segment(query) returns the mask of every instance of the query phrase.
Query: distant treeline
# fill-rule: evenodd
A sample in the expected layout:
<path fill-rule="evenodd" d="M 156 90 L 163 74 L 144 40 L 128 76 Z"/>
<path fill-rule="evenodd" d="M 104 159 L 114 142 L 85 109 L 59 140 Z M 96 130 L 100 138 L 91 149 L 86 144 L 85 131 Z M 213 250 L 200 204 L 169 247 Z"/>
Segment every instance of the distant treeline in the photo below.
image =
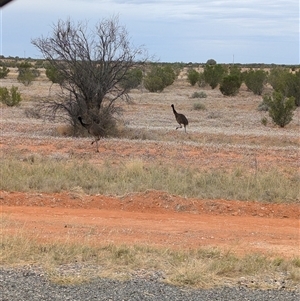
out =
<path fill-rule="evenodd" d="M 17 56 L 15 57 L 10 56 L 6 57 L 0 54 L 0 66 L 15 68 L 22 62 L 26 61 L 31 63 L 37 68 L 45 68 L 47 61 L 44 59 L 34 59 L 30 57 L 26 58 L 22 58 Z M 219 63 L 225 65 L 230 65 L 228 66 L 234 65 L 241 68 L 246 68 L 261 69 L 279 67 L 290 68 L 293 70 L 300 68 L 300 64 L 296 64 L 292 65 L 288 64 L 280 64 L 248 63 L 244 64 L 238 63 Z M 187 67 L 191 68 L 195 68 L 204 67 L 210 60 L 205 63 L 196 63 L 188 62 L 190 63 L 178 62 L 172 62 L 174 63 L 166 62 L 150 62 L 150 64 L 163 66 L 165 65 L 169 65 L 176 69 L 181 69 Z"/>

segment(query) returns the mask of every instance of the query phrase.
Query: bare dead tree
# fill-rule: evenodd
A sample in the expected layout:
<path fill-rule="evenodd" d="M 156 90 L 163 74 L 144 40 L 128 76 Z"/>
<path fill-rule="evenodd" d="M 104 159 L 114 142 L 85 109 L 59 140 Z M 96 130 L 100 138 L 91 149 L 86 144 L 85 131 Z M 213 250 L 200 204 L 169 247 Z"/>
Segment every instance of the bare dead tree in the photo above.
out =
<path fill-rule="evenodd" d="M 102 125 L 105 129 L 105 123 L 109 119 L 108 115 L 113 115 L 117 110 L 114 103 L 119 99 L 123 100 L 128 98 L 127 90 L 120 84 L 130 69 L 145 62 L 147 58 L 145 50 L 141 47 L 136 48 L 131 43 L 125 27 L 119 25 L 118 17 L 113 17 L 98 22 L 93 31 L 88 31 L 87 23 L 79 22 L 76 25 L 69 20 L 65 21 L 59 20 L 57 24 L 53 26 L 53 31 L 51 36 L 38 38 L 32 40 L 32 44 L 38 48 L 50 66 L 56 70 L 57 74 L 60 78 L 59 84 L 62 88 L 60 94 L 56 96 L 55 100 L 47 101 L 43 104 L 44 109 L 54 118 L 61 112 L 69 116 L 69 120 L 74 126 L 78 121 L 78 115 L 82 116 Z"/>

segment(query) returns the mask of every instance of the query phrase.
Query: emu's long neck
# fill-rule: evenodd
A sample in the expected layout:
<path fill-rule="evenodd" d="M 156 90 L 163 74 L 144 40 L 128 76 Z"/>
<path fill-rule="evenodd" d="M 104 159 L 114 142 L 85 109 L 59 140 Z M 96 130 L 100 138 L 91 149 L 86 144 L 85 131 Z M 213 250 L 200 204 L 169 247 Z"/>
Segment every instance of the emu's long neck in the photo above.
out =
<path fill-rule="evenodd" d="M 83 127 L 88 128 L 89 126 L 89 124 L 86 124 L 83 122 L 81 117 L 78 117 L 78 119 Z"/>
<path fill-rule="evenodd" d="M 178 114 L 174 107 L 175 106 L 172 106 L 173 112 L 175 115 L 176 116 Z"/>

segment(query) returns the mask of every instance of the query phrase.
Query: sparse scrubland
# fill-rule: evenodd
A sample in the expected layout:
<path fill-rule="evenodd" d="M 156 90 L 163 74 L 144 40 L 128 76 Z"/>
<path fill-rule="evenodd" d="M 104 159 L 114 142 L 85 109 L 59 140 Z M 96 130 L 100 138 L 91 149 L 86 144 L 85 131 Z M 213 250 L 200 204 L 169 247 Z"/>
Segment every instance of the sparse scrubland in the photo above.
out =
<path fill-rule="evenodd" d="M 268 101 L 272 101 L 273 86 L 265 82 L 262 89 L 260 84 L 251 83 L 254 71 L 248 72 L 248 84 L 258 93 L 253 93 L 244 83 L 229 96 L 224 96 L 219 89 L 215 89 L 221 82 L 213 83 L 204 87 L 196 85 L 197 73 L 188 71 L 190 67 L 180 69 L 174 82 L 172 73 L 170 84 L 153 89 L 161 93 L 148 92 L 142 85 L 130 90 L 127 101 L 117 102 L 117 112 L 122 114 L 115 115 L 116 128 L 99 142 L 99 154 L 95 153 L 95 148 L 89 144 L 94 140 L 83 129 L 77 130 L 61 118 L 51 121 L 35 109 L 44 101 L 54 100 L 60 91 L 59 85 L 49 82 L 43 67 L 34 73 L 37 77 L 25 85 L 18 81 L 18 67 L 10 67 L 0 84 L 1 88 L 17 87 L 22 99 L 17 106 L 7 106 L 3 101 L 1 105 L 1 179 L 0 188 L 2 192 L 19 192 L 55 193 L 78 190 L 81 198 L 87 195 L 107 195 L 119 197 L 149 190 L 163 191 L 167 194 L 196 199 L 249 201 L 264 204 L 299 204 L 299 107 L 295 107 L 289 116 L 291 120 L 281 128 L 271 121 L 268 111 L 258 110 L 265 94 L 269 95 Z M 89 239 L 77 241 L 72 237 L 65 241 L 32 235 L 26 232 L 26 223 L 20 225 L 8 215 L 1 214 L 1 264 L 6 265 L 17 265 L 30 264 L 43 267 L 52 281 L 64 284 L 76 284 L 99 277 L 126 279 L 140 273 L 153 273 L 158 271 L 164 281 L 182 286 L 207 287 L 218 285 L 235 285 L 244 280 L 251 287 L 274 288 L 274 282 L 265 279 L 284 279 L 287 287 L 294 289 L 300 281 L 300 256 L 283 256 L 271 253 L 247 252 L 236 254 L 231 248 L 207 247 L 179 249 L 141 245 L 97 244 Z M 182 129 L 175 130 L 177 125 L 170 106 L 173 102 L 189 121 L 186 134 Z M 80 265 L 80 275 L 60 271 L 60 267 L 75 264 Z M 214 66 L 206 70 L 206 77 L 210 78 Z M 194 67 L 200 75 L 203 71 L 203 67 Z M 265 81 L 265 73 L 260 72 L 261 79 Z M 201 103 L 195 103 L 195 98 L 201 98 Z M 151 84 L 154 79 L 150 77 L 147 84 Z M 272 81 L 275 87 L 274 71 Z M 192 82 L 188 82 L 188 73 Z M 131 79 L 131 85 L 137 82 Z"/>

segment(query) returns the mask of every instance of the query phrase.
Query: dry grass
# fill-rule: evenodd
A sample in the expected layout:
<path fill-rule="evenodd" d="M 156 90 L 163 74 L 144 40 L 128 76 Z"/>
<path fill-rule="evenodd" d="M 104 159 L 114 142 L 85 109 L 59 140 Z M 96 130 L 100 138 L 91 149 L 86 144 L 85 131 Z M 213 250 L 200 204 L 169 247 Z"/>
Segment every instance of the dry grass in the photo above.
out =
<path fill-rule="evenodd" d="M 210 199 L 251 200 L 270 202 L 299 202 L 299 176 L 293 171 L 283 173 L 275 169 L 264 171 L 256 170 L 250 171 L 242 167 L 235 168 L 231 171 L 224 169 L 215 169 L 204 171 L 192 166 L 180 166 L 148 162 L 141 160 L 125 160 L 119 165 L 114 165 L 107 161 L 102 165 L 95 166 L 87 162 L 81 162 L 61 156 L 44 157 L 31 155 L 22 161 L 14 158 L 3 158 L 0 173 L 1 180 L 0 189 L 8 191 L 26 191 L 53 192 L 70 191 L 75 187 L 79 187 L 84 193 L 91 194 L 122 195 L 134 192 L 142 192 L 148 189 L 165 191 L 169 193 L 186 197 L 206 198 Z"/>
<path fill-rule="evenodd" d="M 65 285 L 76 284 L 93 280 L 98 277 L 103 277 L 124 280 L 134 277 L 143 277 L 147 278 L 154 277 L 162 281 L 180 286 L 197 287 L 205 288 L 222 285 L 235 285 L 241 283 L 257 288 L 273 288 L 277 286 L 275 279 L 279 282 L 285 281 L 286 288 L 294 289 L 300 279 L 300 258 L 286 259 L 277 257 L 273 258 L 260 254 L 254 254 L 238 257 L 230 251 L 221 251 L 216 248 L 206 248 L 195 250 L 172 250 L 164 248 L 155 248 L 144 245 L 137 246 L 117 245 L 101 245 L 87 239 L 79 243 L 75 243 L 69 240 L 52 243 L 41 242 L 40 238 L 27 237 L 21 226 L 19 232 L 6 234 L 9 229 L 9 217 L 2 217 L 1 224 L 3 231 L 1 236 L 0 259 L 2 264 L 12 266 L 28 264 L 41 267 L 51 281 Z"/>

